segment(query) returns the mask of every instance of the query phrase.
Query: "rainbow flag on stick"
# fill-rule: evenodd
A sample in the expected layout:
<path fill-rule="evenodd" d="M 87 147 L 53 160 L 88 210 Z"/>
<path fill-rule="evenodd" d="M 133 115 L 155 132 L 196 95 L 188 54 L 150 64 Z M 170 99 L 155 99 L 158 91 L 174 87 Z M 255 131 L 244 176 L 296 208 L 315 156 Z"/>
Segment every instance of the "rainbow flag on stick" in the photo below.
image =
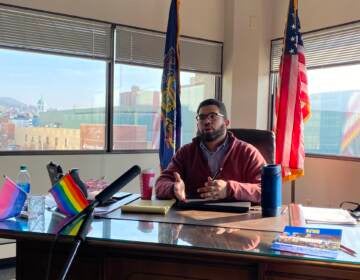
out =
<path fill-rule="evenodd" d="M 17 186 L 15 182 L 14 182 L 9 178 L 5 176 L 5 181 L 0 191 L 0 220 L 4 220 L 19 215 L 24 205 L 27 195 L 27 193 Z"/>
<path fill-rule="evenodd" d="M 51 188 L 49 192 L 51 193 L 55 200 L 57 204 L 58 209 L 63 213 L 70 216 L 76 215 L 86 208 L 89 204 L 85 196 L 78 185 L 75 182 L 69 173 L 64 176 Z"/>

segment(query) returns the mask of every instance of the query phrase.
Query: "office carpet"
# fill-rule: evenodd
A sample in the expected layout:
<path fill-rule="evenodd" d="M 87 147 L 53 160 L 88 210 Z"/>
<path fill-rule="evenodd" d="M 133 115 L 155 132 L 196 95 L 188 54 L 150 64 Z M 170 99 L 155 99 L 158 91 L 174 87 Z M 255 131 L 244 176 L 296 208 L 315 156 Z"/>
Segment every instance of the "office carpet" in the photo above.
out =
<path fill-rule="evenodd" d="M 10 280 L 15 279 L 15 267 L 10 267 L 8 268 L 1 268 L 0 271 L 0 280 Z"/>

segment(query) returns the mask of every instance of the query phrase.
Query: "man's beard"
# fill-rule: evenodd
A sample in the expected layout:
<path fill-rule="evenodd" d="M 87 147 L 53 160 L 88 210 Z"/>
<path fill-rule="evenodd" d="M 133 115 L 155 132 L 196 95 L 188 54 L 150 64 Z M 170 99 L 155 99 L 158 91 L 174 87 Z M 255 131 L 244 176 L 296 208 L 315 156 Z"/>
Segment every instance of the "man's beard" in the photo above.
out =
<path fill-rule="evenodd" d="M 213 132 L 202 132 L 198 130 L 198 136 L 200 136 L 201 140 L 205 142 L 209 142 L 214 141 L 218 139 L 223 136 L 226 132 L 226 128 L 225 124 L 222 124 L 220 128 L 212 131 Z"/>

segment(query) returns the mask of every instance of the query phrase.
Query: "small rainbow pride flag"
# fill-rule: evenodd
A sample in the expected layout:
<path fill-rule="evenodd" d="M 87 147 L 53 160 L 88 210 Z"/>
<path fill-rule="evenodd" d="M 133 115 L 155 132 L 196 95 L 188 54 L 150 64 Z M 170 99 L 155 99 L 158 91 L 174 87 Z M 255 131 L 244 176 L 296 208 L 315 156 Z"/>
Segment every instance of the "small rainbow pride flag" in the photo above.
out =
<path fill-rule="evenodd" d="M 58 182 L 51 188 L 49 192 L 51 193 L 55 200 L 57 204 L 58 209 L 63 213 L 67 215 L 72 216 L 77 214 L 87 207 L 89 203 L 80 188 L 75 182 L 72 177 L 68 172 L 66 175 L 61 178 L 59 182 Z"/>
<path fill-rule="evenodd" d="M 59 234 L 60 229 L 62 234 L 75 236 L 78 232 L 83 221 L 83 218 L 79 218 L 72 221 L 72 217 L 68 217 L 64 218 L 60 217 L 57 215 L 52 215 L 49 225 L 48 230 L 49 233 Z M 68 225 L 64 228 L 63 227 L 64 225 Z"/>
<path fill-rule="evenodd" d="M 27 193 L 17 186 L 15 182 L 14 182 L 9 178 L 5 176 L 5 181 L 0 191 L 0 220 L 4 220 L 8 218 L 18 216 L 23 208 L 27 195 Z"/>

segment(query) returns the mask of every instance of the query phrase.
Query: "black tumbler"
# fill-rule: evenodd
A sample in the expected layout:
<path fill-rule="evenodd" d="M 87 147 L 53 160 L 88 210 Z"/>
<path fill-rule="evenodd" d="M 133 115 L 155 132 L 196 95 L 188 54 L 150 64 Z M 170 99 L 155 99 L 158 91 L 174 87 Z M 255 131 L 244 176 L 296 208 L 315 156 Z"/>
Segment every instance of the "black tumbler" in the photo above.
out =
<path fill-rule="evenodd" d="M 261 193 L 261 197 L 262 217 L 271 217 L 280 215 L 281 211 L 282 201 L 282 180 L 281 165 L 272 164 L 268 164 L 263 166 L 262 170 L 261 181 L 261 186 L 262 190 Z"/>

